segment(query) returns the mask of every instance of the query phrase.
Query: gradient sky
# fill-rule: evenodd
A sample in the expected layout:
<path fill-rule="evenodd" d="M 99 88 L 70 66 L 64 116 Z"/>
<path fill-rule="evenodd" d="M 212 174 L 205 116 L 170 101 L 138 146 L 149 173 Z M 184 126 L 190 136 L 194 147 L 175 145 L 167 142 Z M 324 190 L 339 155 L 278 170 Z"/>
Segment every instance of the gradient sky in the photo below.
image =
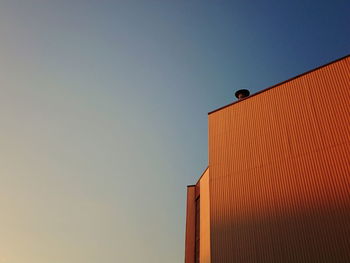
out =
<path fill-rule="evenodd" d="M 350 1 L 257 1 L 237 0 L 227 1 L 141 0 L 137 1 L 101 0 L 0 0 L 0 243 L 0 263 L 113 263 L 117 262 L 174 263 L 183 262 L 184 246 L 186 185 L 195 183 L 207 164 L 207 112 L 234 101 L 234 89 L 247 88 L 255 92 L 348 54 L 350 50 Z"/>

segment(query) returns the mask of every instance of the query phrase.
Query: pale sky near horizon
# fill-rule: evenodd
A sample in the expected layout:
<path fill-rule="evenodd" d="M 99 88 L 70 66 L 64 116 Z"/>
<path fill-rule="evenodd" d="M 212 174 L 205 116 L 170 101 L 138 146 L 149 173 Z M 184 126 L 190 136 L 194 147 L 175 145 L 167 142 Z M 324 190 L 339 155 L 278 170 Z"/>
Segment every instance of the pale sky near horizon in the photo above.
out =
<path fill-rule="evenodd" d="M 211 1 L 95 0 L 0 0 L 0 243 L 0 263 L 112 263 L 119 262 L 171 263 L 184 262 L 185 207 L 186 185 L 195 183 L 207 164 L 207 113 L 234 100 L 234 89 L 249 88 L 253 93 L 350 53 L 350 2 L 338 0 L 330 1 Z"/>

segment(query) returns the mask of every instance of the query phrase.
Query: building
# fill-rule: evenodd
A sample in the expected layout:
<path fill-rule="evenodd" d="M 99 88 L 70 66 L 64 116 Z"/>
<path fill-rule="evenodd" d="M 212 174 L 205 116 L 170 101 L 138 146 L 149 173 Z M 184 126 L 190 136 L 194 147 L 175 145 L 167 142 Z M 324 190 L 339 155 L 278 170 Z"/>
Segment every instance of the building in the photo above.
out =
<path fill-rule="evenodd" d="M 242 99 L 209 113 L 209 165 L 195 185 L 188 186 L 187 193 L 185 256 L 185 263 L 279 262 L 350 262 L 350 55 L 342 58 L 271 87 L 253 95 Z"/>

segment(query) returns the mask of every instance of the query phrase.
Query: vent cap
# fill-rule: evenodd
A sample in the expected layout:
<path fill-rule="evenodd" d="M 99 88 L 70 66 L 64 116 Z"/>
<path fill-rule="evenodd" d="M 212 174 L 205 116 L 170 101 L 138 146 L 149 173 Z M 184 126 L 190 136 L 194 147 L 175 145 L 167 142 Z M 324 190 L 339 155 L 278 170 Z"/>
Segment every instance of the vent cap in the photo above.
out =
<path fill-rule="evenodd" d="M 235 93 L 235 97 L 239 100 L 247 97 L 250 95 L 250 91 L 246 89 L 240 89 L 241 90 L 237 90 Z"/>

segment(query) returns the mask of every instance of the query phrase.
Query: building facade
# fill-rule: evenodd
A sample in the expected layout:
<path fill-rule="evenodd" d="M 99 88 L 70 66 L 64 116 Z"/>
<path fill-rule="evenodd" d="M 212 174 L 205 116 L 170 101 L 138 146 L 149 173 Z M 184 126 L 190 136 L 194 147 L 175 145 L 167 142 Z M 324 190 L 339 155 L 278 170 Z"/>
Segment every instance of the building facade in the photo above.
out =
<path fill-rule="evenodd" d="M 188 186 L 187 191 L 186 233 L 185 248 L 185 263 L 278 262 L 350 262 L 350 55 L 300 75 L 248 97 L 209 113 L 209 165 L 195 185 Z"/>

